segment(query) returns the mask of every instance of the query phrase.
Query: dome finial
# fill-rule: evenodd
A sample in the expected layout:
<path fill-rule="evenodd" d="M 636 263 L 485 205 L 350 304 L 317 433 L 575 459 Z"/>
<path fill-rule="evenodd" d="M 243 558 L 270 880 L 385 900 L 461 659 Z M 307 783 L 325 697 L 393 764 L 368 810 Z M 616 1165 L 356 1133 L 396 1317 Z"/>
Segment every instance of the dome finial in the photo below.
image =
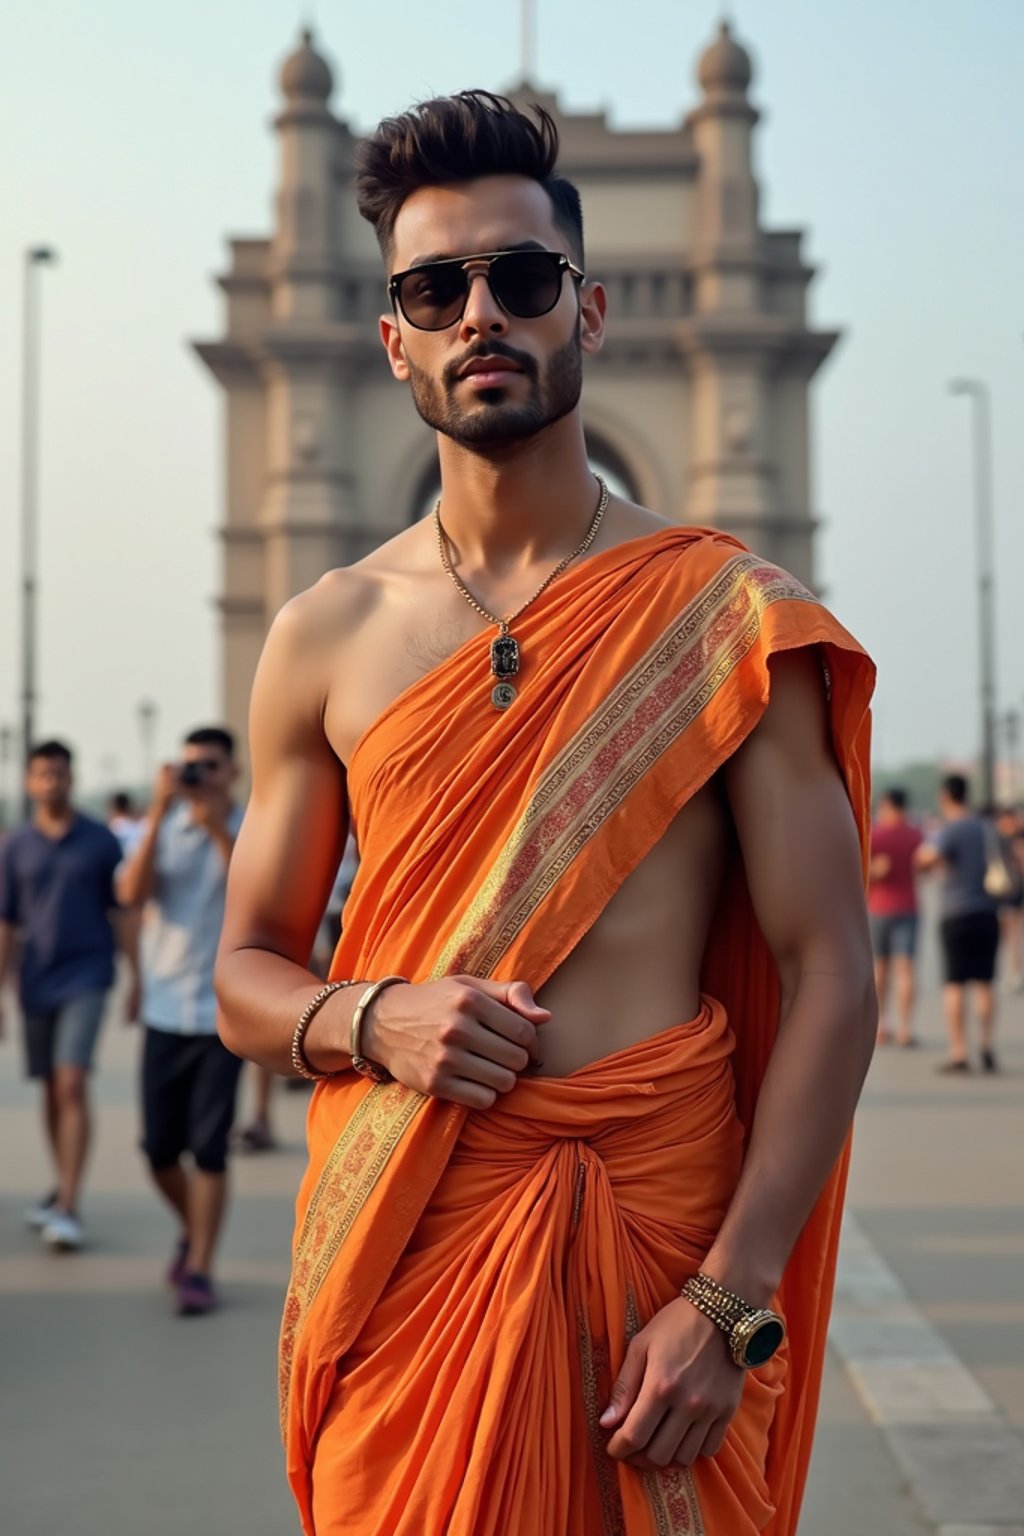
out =
<path fill-rule="evenodd" d="M 284 61 L 280 74 L 281 91 L 290 102 L 299 101 L 327 103 L 333 90 L 333 77 L 329 66 L 324 58 L 316 51 L 313 30 L 308 24 L 301 29 L 299 47 Z"/>
<path fill-rule="evenodd" d="M 750 55 L 734 38 L 729 20 L 724 16 L 719 20 L 716 38 L 700 57 L 697 70 L 698 81 L 706 94 L 725 92 L 745 94 L 751 82 L 753 70 Z"/>

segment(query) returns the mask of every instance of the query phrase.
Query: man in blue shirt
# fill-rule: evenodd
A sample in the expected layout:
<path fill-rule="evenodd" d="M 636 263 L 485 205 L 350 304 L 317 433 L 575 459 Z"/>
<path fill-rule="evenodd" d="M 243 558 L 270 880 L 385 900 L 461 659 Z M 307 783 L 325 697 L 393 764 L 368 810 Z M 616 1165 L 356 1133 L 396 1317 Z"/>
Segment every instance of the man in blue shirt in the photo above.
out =
<path fill-rule="evenodd" d="M 127 1015 L 133 1020 L 138 1010 L 138 977 L 133 930 L 119 911 L 112 880 L 122 853 L 117 839 L 102 825 L 72 808 L 72 753 L 62 742 L 47 741 L 32 748 L 25 783 L 34 807 L 33 819 L 13 832 L 0 847 L 0 990 L 10 964 L 16 929 L 21 931 L 20 1001 L 23 1013 L 28 1075 L 44 1083 L 44 1121 L 57 1172 L 57 1188 L 25 1214 L 52 1247 L 73 1250 L 84 1241 L 77 1205 L 92 1128 L 87 1083 L 108 992 L 114 979 L 115 937 L 132 970 Z"/>
<path fill-rule="evenodd" d="M 144 985 L 142 1016 L 145 1027 L 142 1072 L 143 1144 L 155 1183 L 179 1221 L 179 1240 L 167 1277 L 175 1287 L 178 1313 L 194 1316 L 212 1310 L 217 1300 L 210 1272 L 227 1198 L 226 1162 L 241 1062 L 222 1045 L 217 1032 L 213 972 L 224 912 L 227 869 L 243 813 L 230 797 L 237 774 L 232 733 L 218 727 L 203 727 L 188 734 L 181 764 L 161 768 L 144 832 L 120 879 L 121 897 L 129 904 L 146 907 L 142 941 Z M 191 1167 L 181 1161 L 188 1153 Z"/>
<path fill-rule="evenodd" d="M 969 808 L 967 780 L 961 774 L 950 774 L 940 786 L 939 808 L 944 824 L 916 851 L 915 862 L 921 870 L 942 869 L 940 934 L 945 964 L 944 998 L 950 1053 L 938 1070 L 959 1075 L 970 1071 L 966 1027 L 966 988 L 971 985 L 980 1034 L 980 1061 L 983 1071 L 993 1073 L 999 1069 L 994 1045 L 995 1011 L 994 981 L 1000 936 L 998 897 L 989 890 L 989 865 L 1005 856 L 996 830 Z"/>

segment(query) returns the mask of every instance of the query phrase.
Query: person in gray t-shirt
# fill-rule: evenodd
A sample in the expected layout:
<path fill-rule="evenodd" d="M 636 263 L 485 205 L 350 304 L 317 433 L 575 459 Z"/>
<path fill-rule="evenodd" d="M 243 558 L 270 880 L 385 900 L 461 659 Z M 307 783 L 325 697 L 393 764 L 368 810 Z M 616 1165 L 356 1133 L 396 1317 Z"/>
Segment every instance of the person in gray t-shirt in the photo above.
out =
<path fill-rule="evenodd" d="M 157 1187 L 179 1222 L 179 1236 L 167 1278 L 175 1286 L 177 1311 L 186 1316 L 210 1311 L 218 1301 L 210 1272 L 227 1198 L 226 1162 L 241 1063 L 219 1040 L 212 975 L 224 912 L 227 871 L 243 813 L 230 797 L 237 775 L 232 734 L 219 726 L 192 731 L 184 744 L 184 762 L 161 768 L 144 833 L 121 878 L 121 897 L 134 906 L 146 905 L 143 933 L 143 1022 L 145 1027 L 142 1070 L 143 1146 Z"/>
<path fill-rule="evenodd" d="M 920 869 L 941 869 L 940 932 L 945 963 L 944 997 L 950 1054 L 939 1070 L 958 1073 L 970 1071 L 965 1022 L 965 990 L 970 984 L 979 1025 L 982 1068 L 990 1073 L 998 1069 L 994 1049 L 995 1007 L 993 982 L 1000 934 L 997 899 L 985 887 L 989 865 L 1001 856 L 1001 843 L 996 830 L 970 809 L 967 794 L 967 780 L 956 773 L 944 779 L 938 796 L 943 825 L 918 851 L 914 859 Z"/>

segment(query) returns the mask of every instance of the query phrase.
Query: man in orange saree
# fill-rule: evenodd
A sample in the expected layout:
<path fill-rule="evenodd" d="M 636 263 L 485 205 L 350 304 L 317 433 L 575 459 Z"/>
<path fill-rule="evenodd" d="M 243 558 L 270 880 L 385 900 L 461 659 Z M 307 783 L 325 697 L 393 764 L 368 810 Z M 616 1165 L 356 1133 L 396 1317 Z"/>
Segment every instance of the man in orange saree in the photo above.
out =
<path fill-rule="evenodd" d="M 281 1339 L 281 1391 L 289 1474 L 309 1532 L 503 1534 L 698 1533 L 790 1532 L 807 1463 L 834 1262 L 845 1160 L 833 1172 L 778 1292 L 789 1342 L 767 1371 L 752 1373 L 721 1453 L 695 1467 L 643 1473 L 608 1458 L 598 1420 L 630 1337 L 700 1267 L 736 1187 L 748 1116 L 778 1022 L 778 985 L 737 869 L 715 925 L 704 1000 L 697 1017 L 563 1079 L 525 1078 L 500 1106 L 481 1114 L 348 1074 L 317 1087 L 309 1119 L 310 1166 L 300 1194 L 294 1268 Z M 523 628 L 532 652 L 550 656 L 533 679 L 533 708 L 496 718 L 488 734 L 462 702 L 479 668 L 479 647 L 467 646 L 405 693 L 359 742 L 347 779 L 363 857 L 331 974 L 527 976 L 537 992 L 677 811 L 755 725 L 767 699 L 771 656 L 794 646 L 822 646 L 834 745 L 862 830 L 867 824 L 866 734 L 870 665 L 839 625 L 791 578 L 724 537 L 678 529 L 620 547 L 582 567 Z M 574 646 L 544 644 L 569 630 Z"/>
<path fill-rule="evenodd" d="M 810 1451 L 835 1258 L 850 1118 L 874 1039 L 871 957 L 863 899 L 871 664 L 856 643 L 794 578 L 722 533 L 671 526 L 601 490 L 596 510 L 568 354 L 599 343 L 603 301 L 550 209 L 549 158 L 524 173 L 532 140 L 512 104 L 472 94 L 421 108 L 425 124 L 384 124 L 378 192 L 418 134 L 436 132 L 385 239 L 396 312 L 382 326 L 392 363 L 440 434 L 445 517 L 409 528 L 350 571 L 333 573 L 279 615 L 261 661 L 252 704 L 253 796 L 234 856 L 217 982 L 224 1039 L 242 1055 L 317 1075 L 279 1358 L 286 1468 L 308 1536 L 794 1536 Z M 362 853 L 327 991 L 304 965 L 349 821 Z M 709 1285 L 748 1322 L 769 1314 L 772 1343 L 755 1359 L 708 1304 Z M 475 176 L 438 166 L 454 142 L 486 140 L 499 124 Z M 491 619 L 476 589 L 506 618 L 493 645 L 465 604 Z"/>

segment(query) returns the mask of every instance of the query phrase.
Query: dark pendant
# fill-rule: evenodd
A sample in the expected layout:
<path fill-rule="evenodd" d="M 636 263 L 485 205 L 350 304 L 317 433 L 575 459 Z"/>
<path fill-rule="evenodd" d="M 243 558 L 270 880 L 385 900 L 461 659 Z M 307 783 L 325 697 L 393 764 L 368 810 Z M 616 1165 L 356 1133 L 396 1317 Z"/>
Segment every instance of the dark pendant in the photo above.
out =
<path fill-rule="evenodd" d="M 491 642 L 491 669 L 494 676 L 499 679 L 506 679 L 517 675 L 520 668 L 520 652 L 517 640 L 509 634 L 503 633 Z"/>
<path fill-rule="evenodd" d="M 494 706 L 498 709 L 504 711 L 513 703 L 517 696 L 517 690 L 509 683 L 498 683 L 492 690 L 491 699 Z"/>

